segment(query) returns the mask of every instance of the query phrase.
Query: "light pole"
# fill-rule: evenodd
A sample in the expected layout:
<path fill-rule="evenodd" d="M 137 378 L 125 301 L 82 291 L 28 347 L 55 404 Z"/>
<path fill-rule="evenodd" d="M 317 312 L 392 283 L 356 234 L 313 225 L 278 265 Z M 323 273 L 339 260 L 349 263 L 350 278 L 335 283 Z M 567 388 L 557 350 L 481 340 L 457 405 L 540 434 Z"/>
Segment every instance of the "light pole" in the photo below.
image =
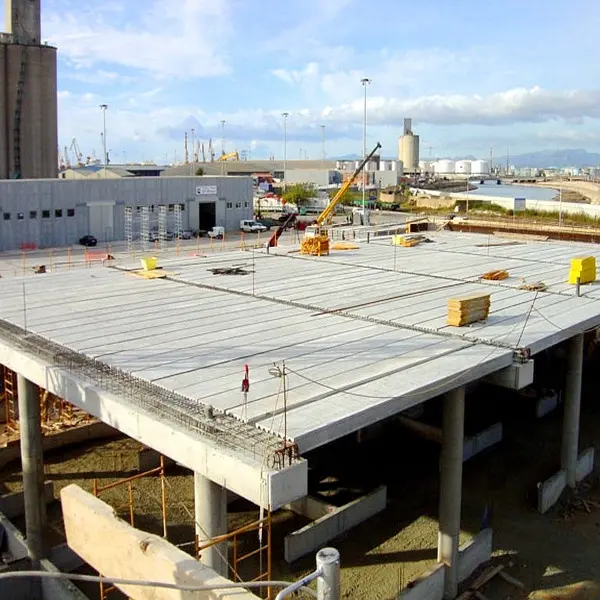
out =
<path fill-rule="evenodd" d="M 191 170 L 190 175 L 194 175 L 195 171 L 195 128 L 191 128 L 192 148 L 192 157 Z"/>
<path fill-rule="evenodd" d="M 108 108 L 108 104 L 101 104 L 100 107 L 103 113 L 103 137 L 104 169 L 104 177 L 108 176 L 107 175 L 108 156 L 107 151 L 106 127 L 106 113 Z"/>
<path fill-rule="evenodd" d="M 222 158 L 225 154 L 224 145 L 224 129 L 226 121 L 221 119 L 220 123 L 221 129 L 221 156 Z M 225 160 L 221 160 L 221 175 L 224 175 L 224 170 L 225 166 L 224 164 Z"/>
<path fill-rule="evenodd" d="M 287 119 L 290 113 L 286 112 L 282 112 L 282 116 L 284 120 L 284 147 L 283 170 L 283 181 L 284 193 L 286 189 L 286 178 L 287 156 Z"/>
<path fill-rule="evenodd" d="M 364 78 L 360 80 L 364 88 L 364 108 L 363 131 L 363 159 L 365 159 L 367 155 L 366 136 L 367 138 L 367 88 L 372 82 L 372 80 L 368 78 Z M 362 174 L 362 197 L 363 219 L 363 224 L 367 225 L 366 200 L 366 178 L 365 176 L 367 167 L 366 164 Z"/>

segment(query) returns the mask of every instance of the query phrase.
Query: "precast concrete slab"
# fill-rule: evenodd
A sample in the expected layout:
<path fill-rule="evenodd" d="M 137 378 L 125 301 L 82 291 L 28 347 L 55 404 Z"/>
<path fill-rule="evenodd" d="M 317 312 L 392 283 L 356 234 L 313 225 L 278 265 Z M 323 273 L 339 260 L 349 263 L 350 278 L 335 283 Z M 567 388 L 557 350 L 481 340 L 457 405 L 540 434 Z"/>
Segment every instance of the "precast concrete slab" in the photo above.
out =
<path fill-rule="evenodd" d="M 285 470 L 274 450 L 286 438 L 298 445 L 300 453 L 321 446 L 453 389 L 505 369 L 513 369 L 516 354 L 526 350 L 532 355 L 600 324 L 600 284 L 583 285 L 580 298 L 566 282 L 571 256 L 599 255 L 591 245 L 549 242 L 512 243 L 492 236 L 428 232 L 431 242 L 408 248 L 392 247 L 390 239 L 377 239 L 353 252 L 338 251 L 322 257 L 309 257 L 281 249 L 158 259 L 167 277 L 149 281 L 132 273 L 138 264 L 4 279 L 0 296 L 0 362 L 27 376 L 131 436 L 256 503 L 265 502 L 264 481 L 272 481 L 268 494 L 273 507 L 304 495 L 306 469 L 301 460 Z M 491 310 L 487 321 L 460 328 L 445 324 L 448 298 L 484 291 L 491 295 Z M 501 282 L 480 280 L 482 273 L 495 269 L 508 269 L 510 277 Z M 548 287 L 543 293 L 519 289 L 524 281 L 543 280 Z M 140 393 L 158 398 L 154 408 L 132 401 Z M 272 368 L 286 366 L 285 403 L 281 379 Z M 250 390 L 240 390 L 246 365 L 249 369 Z M 214 269 L 232 268 L 244 274 L 214 274 Z"/>

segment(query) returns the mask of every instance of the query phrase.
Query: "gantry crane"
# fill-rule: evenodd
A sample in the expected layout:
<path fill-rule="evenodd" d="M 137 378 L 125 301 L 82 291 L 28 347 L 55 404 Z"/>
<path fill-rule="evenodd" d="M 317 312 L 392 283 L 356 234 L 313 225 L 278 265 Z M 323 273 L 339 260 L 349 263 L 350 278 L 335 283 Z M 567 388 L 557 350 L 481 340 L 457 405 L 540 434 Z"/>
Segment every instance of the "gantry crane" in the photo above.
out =
<path fill-rule="evenodd" d="M 83 159 L 83 155 L 78 145 L 76 138 L 74 136 L 71 143 L 70 150 L 73 151 L 76 159 L 77 165 L 78 167 L 82 167 L 84 166 Z"/>
<path fill-rule="evenodd" d="M 330 222 L 336 207 L 340 202 L 348 190 L 353 184 L 366 165 L 376 152 L 382 147 L 379 141 L 369 155 L 365 157 L 356 169 L 353 174 L 342 186 L 326 207 L 317 218 L 315 225 L 307 226 L 304 237 L 301 243 L 301 254 L 307 254 L 320 256 L 329 254 L 329 240 L 328 233 L 322 229 L 322 226 Z"/>

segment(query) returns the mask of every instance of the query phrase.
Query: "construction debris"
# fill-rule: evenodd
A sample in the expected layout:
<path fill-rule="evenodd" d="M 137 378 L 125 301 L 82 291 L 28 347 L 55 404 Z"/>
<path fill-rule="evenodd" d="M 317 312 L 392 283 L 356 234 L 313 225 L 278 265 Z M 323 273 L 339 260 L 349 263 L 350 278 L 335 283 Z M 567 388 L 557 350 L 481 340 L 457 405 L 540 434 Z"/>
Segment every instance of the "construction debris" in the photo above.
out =
<path fill-rule="evenodd" d="M 585 581 L 562 587 L 536 591 L 531 593 L 527 598 L 530 600 L 597 600 L 600 596 L 600 584 L 593 581 Z"/>
<path fill-rule="evenodd" d="M 547 286 L 544 282 L 540 281 L 528 283 L 523 280 L 523 282 L 518 289 L 528 291 L 547 291 Z"/>
<path fill-rule="evenodd" d="M 46 269 L 45 265 L 38 265 L 33 267 L 33 270 L 35 274 L 42 274 L 46 273 Z"/>
<path fill-rule="evenodd" d="M 207 269 L 215 275 L 247 275 L 253 272 L 247 270 L 242 267 L 225 267 L 221 268 L 217 268 Z"/>
<path fill-rule="evenodd" d="M 392 236 L 392 245 L 395 246 L 410 247 L 415 246 L 422 242 L 429 241 L 425 236 L 417 234 L 408 234 L 406 235 L 396 235 Z"/>
<path fill-rule="evenodd" d="M 484 320 L 489 316 L 490 303 L 490 294 L 482 293 L 458 298 L 452 298 L 448 300 L 448 308 L 447 325 L 454 326 L 458 327 Z"/>
<path fill-rule="evenodd" d="M 335 250 L 354 250 L 359 249 L 359 245 L 355 243 L 351 242 L 346 242 L 342 241 L 340 242 L 336 242 L 332 245 L 332 249 Z"/>
<path fill-rule="evenodd" d="M 455 600 L 469 600 L 472 598 L 476 598 L 479 600 L 486 600 L 486 597 L 480 590 L 493 579 L 498 576 L 511 585 L 521 591 L 525 589 L 525 585 L 519 580 L 505 572 L 505 565 L 501 564 L 496 566 L 491 566 L 484 570 L 482 574 L 477 577 L 469 587 Z"/>
<path fill-rule="evenodd" d="M 596 259 L 592 256 L 588 256 L 586 257 L 580 257 L 572 258 L 570 268 L 568 280 L 568 284 L 577 284 L 578 280 L 582 284 L 590 283 L 596 281 Z"/>
<path fill-rule="evenodd" d="M 508 278 L 509 274 L 507 270 L 497 270 L 495 271 L 490 271 L 481 275 L 481 279 L 486 280 L 503 280 Z"/>

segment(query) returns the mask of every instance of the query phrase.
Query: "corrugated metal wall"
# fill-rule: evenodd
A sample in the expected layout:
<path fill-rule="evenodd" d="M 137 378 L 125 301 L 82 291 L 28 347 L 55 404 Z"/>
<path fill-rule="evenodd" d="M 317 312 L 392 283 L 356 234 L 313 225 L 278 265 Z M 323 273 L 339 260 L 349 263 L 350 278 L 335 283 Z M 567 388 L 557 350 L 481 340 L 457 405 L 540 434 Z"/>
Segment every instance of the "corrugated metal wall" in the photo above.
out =
<path fill-rule="evenodd" d="M 197 229 L 199 221 L 199 202 L 216 202 L 216 224 L 225 227 L 227 231 L 239 230 L 239 220 L 252 218 L 253 214 L 251 178 L 213 177 L 145 177 L 140 178 L 77 180 L 42 180 L 0 181 L 0 251 L 19 250 L 22 244 L 33 244 L 42 248 L 77 244 L 80 237 L 92 232 L 101 242 L 123 240 L 125 236 L 125 206 L 134 206 L 134 231 L 139 232 L 141 215 L 137 208 L 142 206 L 155 207 L 150 213 L 150 227 L 158 224 L 158 205 L 168 205 L 168 229 L 175 230 L 174 204 L 183 204 L 182 225 L 184 229 Z M 215 188 L 216 194 L 196 194 L 199 186 L 205 190 Z"/>

